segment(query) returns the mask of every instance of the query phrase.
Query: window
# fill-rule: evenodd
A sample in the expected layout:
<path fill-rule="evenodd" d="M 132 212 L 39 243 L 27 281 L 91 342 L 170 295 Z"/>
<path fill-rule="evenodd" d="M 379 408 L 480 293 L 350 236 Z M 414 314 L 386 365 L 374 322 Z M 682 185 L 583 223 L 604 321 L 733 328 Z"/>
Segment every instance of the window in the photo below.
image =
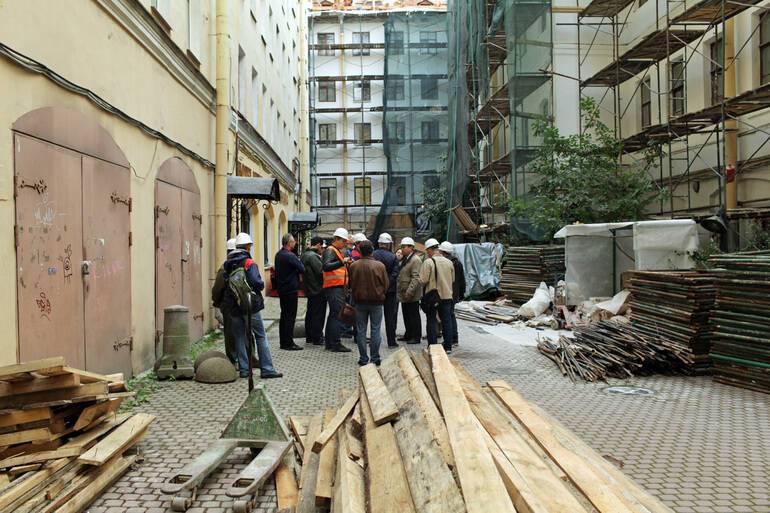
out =
<path fill-rule="evenodd" d="M 420 82 L 421 84 L 421 99 L 427 100 L 430 99 L 438 99 L 438 78 L 422 78 Z"/>
<path fill-rule="evenodd" d="M 391 55 L 404 55 L 404 31 L 389 31 L 388 52 Z"/>
<path fill-rule="evenodd" d="M 760 18 L 760 34 L 759 38 L 760 60 L 760 81 L 762 85 L 770 81 L 770 14 L 766 11 Z"/>
<path fill-rule="evenodd" d="M 331 141 L 335 141 L 337 139 L 336 130 L 336 124 L 331 123 L 329 124 L 319 124 L 319 137 L 318 135 L 319 146 L 324 147 L 333 147 L 336 145 Z"/>
<path fill-rule="evenodd" d="M 437 32 L 433 31 L 420 31 L 420 43 L 424 44 L 424 46 L 421 46 L 419 53 L 422 55 L 426 55 L 437 54 L 438 48 L 431 44 L 437 43 Z"/>
<path fill-rule="evenodd" d="M 394 144 L 400 144 L 404 143 L 406 139 L 405 130 L 405 122 L 401 121 L 389 121 L 387 124 L 387 135 L 389 143 Z"/>
<path fill-rule="evenodd" d="M 242 201 L 240 204 L 240 232 L 251 233 L 251 212 L 246 202 Z"/>
<path fill-rule="evenodd" d="M 642 82 L 640 94 L 641 100 L 641 118 L 642 128 L 648 128 L 651 124 L 651 102 L 650 79 L 649 77 Z"/>
<path fill-rule="evenodd" d="M 319 181 L 320 206 L 337 206 L 337 183 L 336 178 L 321 178 Z"/>
<path fill-rule="evenodd" d="M 403 79 L 391 79 L 386 81 L 386 100 L 393 101 L 404 100 L 404 96 L 405 86 Z"/>
<path fill-rule="evenodd" d="M 355 144 L 358 146 L 366 146 L 371 145 L 371 123 L 354 123 L 354 132 Z"/>
<path fill-rule="evenodd" d="M 685 91 L 684 61 L 672 61 L 670 71 L 671 93 L 671 116 L 678 116 L 684 114 L 685 110 Z"/>
<path fill-rule="evenodd" d="M 197 58 L 199 58 L 201 54 L 201 40 L 202 18 L 200 3 L 200 0 L 187 0 L 187 7 L 188 31 L 188 47 L 191 53 Z"/>
<path fill-rule="evenodd" d="M 352 40 L 353 44 L 366 44 L 370 43 L 370 32 L 352 32 Z M 370 55 L 370 50 L 368 47 L 364 48 L 353 48 L 352 55 L 357 56 L 361 55 L 366 56 Z"/>
<path fill-rule="evenodd" d="M 371 100 L 371 86 L 370 81 L 367 80 L 365 81 L 355 83 L 353 91 L 354 101 L 359 102 L 366 102 Z"/>
<path fill-rule="evenodd" d="M 244 112 L 247 106 L 246 99 L 249 76 L 247 69 L 247 65 L 244 50 L 239 46 L 238 57 L 238 110 L 242 113 Z"/>
<path fill-rule="evenodd" d="M 390 202 L 391 205 L 397 205 L 402 206 L 406 204 L 406 177 L 391 177 L 389 186 Z"/>
<path fill-rule="evenodd" d="M 320 45 L 333 45 L 335 42 L 335 33 L 317 33 L 317 43 Z M 335 56 L 335 50 L 331 49 L 319 49 L 319 55 L 324 56 Z"/>
<path fill-rule="evenodd" d="M 251 118 L 252 123 L 256 126 L 258 125 L 259 111 L 259 87 L 258 74 L 256 70 L 252 67 L 251 74 Z"/>
<path fill-rule="evenodd" d="M 371 178 L 354 178 L 354 200 L 356 205 L 367 205 L 371 204 Z"/>
<path fill-rule="evenodd" d="M 319 83 L 319 102 L 336 102 L 336 83 L 329 81 L 324 81 Z"/>
<path fill-rule="evenodd" d="M 722 38 L 720 37 L 710 44 L 710 74 L 711 104 L 717 104 L 723 100 L 724 92 L 723 88 L 724 84 L 723 77 L 723 73 L 724 57 L 722 45 Z"/>
<path fill-rule="evenodd" d="M 424 121 L 421 123 L 422 139 L 423 144 L 435 144 L 439 142 L 439 124 L 437 120 L 432 120 L 428 121 Z"/>

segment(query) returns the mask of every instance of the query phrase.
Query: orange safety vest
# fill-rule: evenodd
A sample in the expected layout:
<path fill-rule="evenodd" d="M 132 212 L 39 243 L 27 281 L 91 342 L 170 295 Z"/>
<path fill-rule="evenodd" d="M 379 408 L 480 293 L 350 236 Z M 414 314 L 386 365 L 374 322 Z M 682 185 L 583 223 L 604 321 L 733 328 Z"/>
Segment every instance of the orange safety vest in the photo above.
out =
<path fill-rule="evenodd" d="M 323 289 L 340 286 L 344 286 L 347 280 L 347 266 L 343 265 L 343 266 L 332 271 L 323 271 Z M 344 258 L 339 250 L 335 246 L 330 246 L 337 256 L 340 261 L 343 262 Z"/>

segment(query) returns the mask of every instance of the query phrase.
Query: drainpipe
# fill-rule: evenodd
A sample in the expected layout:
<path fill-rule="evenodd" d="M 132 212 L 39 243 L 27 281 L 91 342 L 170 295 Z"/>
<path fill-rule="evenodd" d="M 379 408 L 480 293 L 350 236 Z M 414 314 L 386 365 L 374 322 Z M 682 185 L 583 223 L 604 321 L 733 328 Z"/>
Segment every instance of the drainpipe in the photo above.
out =
<path fill-rule="evenodd" d="M 724 79 L 724 98 L 728 99 L 736 96 L 736 72 L 734 38 L 734 17 L 725 21 L 724 28 L 724 53 L 725 72 Z M 735 119 L 725 119 L 725 169 L 731 166 L 736 169 L 738 157 L 737 122 Z M 734 175 L 732 180 L 727 180 L 726 185 L 726 206 L 727 210 L 736 209 L 738 205 L 737 196 L 737 175 Z"/>
<path fill-rule="evenodd" d="M 224 243 L 227 237 L 227 213 L 226 209 L 227 197 L 228 149 L 228 136 L 230 116 L 230 39 L 228 23 L 229 0 L 216 0 L 216 116 L 215 149 L 214 204 L 214 231 L 215 263 L 214 270 L 226 257 L 226 248 Z"/>

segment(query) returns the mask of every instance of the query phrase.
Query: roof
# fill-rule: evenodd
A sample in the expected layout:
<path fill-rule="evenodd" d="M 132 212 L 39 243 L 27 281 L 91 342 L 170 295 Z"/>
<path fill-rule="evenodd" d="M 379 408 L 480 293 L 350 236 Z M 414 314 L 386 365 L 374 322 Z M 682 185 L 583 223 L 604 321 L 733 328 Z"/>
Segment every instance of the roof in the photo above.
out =
<path fill-rule="evenodd" d="M 625 222 L 603 223 L 579 224 L 574 224 L 565 226 L 554 235 L 554 238 L 564 238 L 574 236 L 612 237 L 615 230 L 627 229 L 634 228 L 638 226 L 646 228 L 657 228 L 655 227 L 668 228 L 675 226 L 695 225 L 695 221 L 691 219 L 674 219 L 668 220 L 632 221 Z"/>
<path fill-rule="evenodd" d="M 276 201 L 280 200 L 280 188 L 278 180 L 274 178 L 242 177 L 237 176 L 227 176 L 227 195 L 234 198 Z"/>

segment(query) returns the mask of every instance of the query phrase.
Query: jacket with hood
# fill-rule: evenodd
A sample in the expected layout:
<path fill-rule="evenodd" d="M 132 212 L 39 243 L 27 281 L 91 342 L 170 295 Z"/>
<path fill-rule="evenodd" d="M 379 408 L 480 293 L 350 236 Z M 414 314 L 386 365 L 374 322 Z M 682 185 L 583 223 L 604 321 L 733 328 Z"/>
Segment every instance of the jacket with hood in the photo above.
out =
<path fill-rule="evenodd" d="M 463 264 L 460 261 L 453 253 L 449 255 L 445 255 L 452 263 L 454 267 L 453 299 L 456 302 L 463 301 L 465 297 L 466 287 L 465 277 Z"/>
<path fill-rule="evenodd" d="M 306 296 L 315 296 L 323 293 L 323 265 L 322 258 L 313 247 L 307 249 L 302 253 L 301 261 L 305 268 L 304 281 L 304 288 Z"/>
<path fill-rule="evenodd" d="M 261 277 L 258 265 L 247 251 L 243 249 L 236 249 L 228 255 L 226 260 L 223 265 L 224 276 L 226 281 L 233 269 L 241 266 L 246 269 L 246 279 L 251 288 L 256 292 L 261 292 L 264 288 L 264 283 Z M 223 296 L 220 303 L 221 309 L 226 310 L 232 315 L 243 315 L 238 307 L 236 299 L 229 287 L 225 285 Z"/>

